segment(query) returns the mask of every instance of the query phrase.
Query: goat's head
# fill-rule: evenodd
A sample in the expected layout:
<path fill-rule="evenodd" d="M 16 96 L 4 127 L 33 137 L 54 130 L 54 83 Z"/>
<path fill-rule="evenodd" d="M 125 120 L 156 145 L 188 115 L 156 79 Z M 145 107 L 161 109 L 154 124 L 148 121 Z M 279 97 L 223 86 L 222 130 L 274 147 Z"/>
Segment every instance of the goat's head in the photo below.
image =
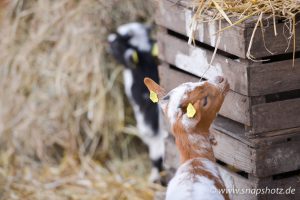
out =
<path fill-rule="evenodd" d="M 201 82 L 197 82 L 193 83 L 191 82 L 182 84 L 177 87 L 166 94 L 164 89 L 152 80 L 148 78 L 144 78 L 144 82 L 152 94 L 157 94 L 158 102 L 162 108 L 166 117 L 170 123 L 173 133 L 176 126 L 182 127 L 188 132 L 195 130 L 208 130 L 212 122 L 215 118 L 222 105 L 225 96 L 229 89 L 229 85 L 226 79 L 220 76 L 218 76 L 212 80 Z M 191 110 L 189 114 L 189 109 Z"/>
<path fill-rule="evenodd" d="M 112 33 L 108 36 L 108 40 L 110 48 L 110 52 L 118 62 L 122 64 L 126 67 L 136 67 L 139 58 L 139 54 L 143 54 L 143 55 L 147 54 L 151 55 L 153 43 L 150 36 L 150 27 L 146 25 L 140 23 L 134 22 L 135 23 L 130 23 L 119 26 L 116 32 Z"/>

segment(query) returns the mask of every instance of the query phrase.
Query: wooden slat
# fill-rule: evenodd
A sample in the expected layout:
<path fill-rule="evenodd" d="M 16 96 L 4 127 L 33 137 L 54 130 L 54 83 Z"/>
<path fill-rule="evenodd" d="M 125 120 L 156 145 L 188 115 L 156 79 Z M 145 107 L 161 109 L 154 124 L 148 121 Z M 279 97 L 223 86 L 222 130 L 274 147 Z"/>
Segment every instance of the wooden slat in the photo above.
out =
<path fill-rule="evenodd" d="M 298 141 L 294 141 L 284 142 L 280 144 L 278 144 L 268 145 L 263 148 L 260 148 L 256 150 L 256 169 L 258 176 L 266 176 L 274 174 L 277 174 L 290 171 L 299 170 L 300 168 L 300 144 L 299 139 Z M 264 173 L 267 172 L 266 174 Z"/>
<path fill-rule="evenodd" d="M 266 64 L 256 63 L 249 68 L 249 76 L 248 74 L 250 84 L 249 89 L 249 95 L 254 96 L 269 94 L 299 89 L 300 87 L 300 58 L 295 59 L 295 66 L 293 67 L 293 60 L 288 60 L 269 63 Z"/>
<path fill-rule="evenodd" d="M 261 28 L 258 28 L 254 35 L 250 52 L 253 57 L 258 58 L 269 56 L 273 55 L 268 51 L 270 51 L 275 55 L 284 54 L 288 53 L 293 52 L 293 38 L 289 43 L 287 39 L 290 35 L 289 34 L 291 30 L 290 31 L 286 24 L 282 23 L 277 23 L 276 26 L 277 31 L 278 35 L 276 36 L 275 37 L 274 31 L 274 27 L 272 24 L 264 27 L 263 36 L 262 33 Z M 300 51 L 300 24 L 298 23 L 297 23 L 295 31 L 296 38 L 295 39 L 296 51 Z M 247 28 L 245 32 L 245 38 L 247 49 L 251 39 L 254 30 L 254 28 Z"/>
<path fill-rule="evenodd" d="M 250 147 L 242 142 L 215 129 L 211 129 L 211 133 L 215 138 L 217 142 L 217 145 L 213 146 L 214 153 L 217 159 L 222 161 L 236 168 L 246 172 L 249 173 L 254 173 L 255 171 L 255 166 L 254 149 Z"/>
<path fill-rule="evenodd" d="M 251 53 L 254 57 L 259 58 L 273 55 L 266 49 L 267 48 L 276 55 L 279 54 L 283 54 L 293 52 L 293 41 L 289 44 L 287 41 L 289 29 L 282 23 L 278 23 L 276 26 L 278 34 L 276 37 L 274 33 L 274 27 L 271 22 L 264 27 L 264 39 L 263 39 L 261 30 L 259 27 L 255 33 L 252 45 Z M 188 36 L 189 34 L 189 27 L 192 20 L 192 12 L 183 6 L 167 0 L 162 0 L 159 4 L 159 8 L 156 15 L 156 23 L 167 28 Z M 222 37 L 218 48 L 229 53 L 242 58 L 246 58 L 248 48 L 254 28 L 253 25 L 253 20 L 248 20 L 247 24 L 243 24 L 239 26 L 235 26 L 228 29 L 222 33 Z M 216 40 L 216 33 L 219 29 L 219 24 L 214 21 L 211 22 L 198 24 L 198 30 L 195 34 L 195 39 L 208 45 L 215 46 Z M 296 51 L 300 51 L 300 37 L 296 37 Z M 296 36 L 300 34 L 300 24 L 298 23 L 296 27 Z M 221 27 L 227 27 L 228 25 L 223 19 Z"/>
<path fill-rule="evenodd" d="M 222 134 L 227 136 L 229 131 L 231 135 L 236 135 L 235 140 L 246 145 L 243 149 L 248 148 L 251 153 L 251 157 L 244 157 L 251 160 L 251 163 L 247 163 L 252 166 L 250 172 L 246 167 L 240 168 L 233 162 L 230 160 L 234 157 L 229 153 L 236 154 L 233 152 L 241 153 L 237 151 L 243 151 L 238 144 L 234 144 L 234 140 L 230 138 L 226 139 L 231 141 L 232 145 L 237 146 L 239 150 L 234 151 L 230 148 L 235 148 L 227 145 L 223 145 L 219 148 L 224 148 L 220 151 L 229 157 L 224 159 L 225 160 L 219 159 L 226 163 L 234 166 L 237 168 L 252 174 L 259 177 L 265 177 L 285 172 L 292 171 L 300 169 L 300 154 L 296 152 L 300 152 L 300 132 L 297 132 L 290 134 L 282 136 L 283 135 L 259 139 L 246 139 L 244 133 L 241 133 L 241 129 L 233 126 L 229 121 L 219 116 L 215 121 L 213 125 L 215 131 L 227 129 L 227 132 Z M 288 161 L 293 157 L 293 163 Z M 219 135 L 221 135 L 222 131 L 219 131 Z"/>
<path fill-rule="evenodd" d="M 252 106 L 252 133 L 259 133 L 268 131 L 285 129 L 287 128 L 300 127 L 300 98 L 296 98 L 298 99 L 293 99 L 281 101 L 276 101 L 276 102 L 260 104 Z"/>
<path fill-rule="evenodd" d="M 245 96 L 236 93 L 232 91 L 230 91 L 226 96 L 226 97 L 219 113 L 221 115 L 244 124 L 250 125 L 249 101 L 249 98 Z M 160 77 L 161 85 L 168 91 L 175 88 L 176 87 L 182 83 L 187 82 L 194 82 L 199 81 L 199 78 L 197 78 L 191 75 L 184 73 L 181 72 L 175 69 L 170 68 L 168 65 L 161 65 L 159 68 Z"/>
<path fill-rule="evenodd" d="M 222 175 L 222 177 L 226 176 L 227 177 L 231 177 L 231 179 L 235 189 L 244 189 L 248 188 L 250 189 L 257 188 L 258 182 L 255 180 L 251 180 L 241 176 L 240 175 L 233 172 L 232 172 L 225 167 L 220 165 L 218 165 L 219 170 Z M 238 194 L 231 194 L 231 196 L 232 200 L 255 200 L 258 198 L 254 195 L 250 194 L 242 194 L 244 195 Z M 231 186 L 226 186 L 227 188 Z"/>

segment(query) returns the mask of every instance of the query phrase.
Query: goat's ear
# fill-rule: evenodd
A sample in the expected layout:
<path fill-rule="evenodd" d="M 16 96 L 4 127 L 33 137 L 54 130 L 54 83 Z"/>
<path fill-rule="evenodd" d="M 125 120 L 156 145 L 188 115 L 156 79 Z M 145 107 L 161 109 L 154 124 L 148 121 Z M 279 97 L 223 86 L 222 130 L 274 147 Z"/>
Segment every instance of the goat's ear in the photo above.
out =
<path fill-rule="evenodd" d="M 151 79 L 146 77 L 145 79 L 144 77 L 144 82 L 149 91 L 152 91 L 157 94 L 159 100 L 160 100 L 165 96 L 165 92 L 164 88 L 163 88 L 156 83 L 156 82 Z"/>
<path fill-rule="evenodd" d="M 152 91 L 156 97 L 153 98 L 157 98 L 158 102 L 164 113 L 166 112 L 166 110 L 169 100 L 169 95 L 165 96 L 166 94 L 165 90 L 155 82 L 151 79 L 146 77 L 144 80 L 144 82 L 146 86 L 150 92 L 150 97 Z M 152 100 L 153 102 L 153 99 Z"/>

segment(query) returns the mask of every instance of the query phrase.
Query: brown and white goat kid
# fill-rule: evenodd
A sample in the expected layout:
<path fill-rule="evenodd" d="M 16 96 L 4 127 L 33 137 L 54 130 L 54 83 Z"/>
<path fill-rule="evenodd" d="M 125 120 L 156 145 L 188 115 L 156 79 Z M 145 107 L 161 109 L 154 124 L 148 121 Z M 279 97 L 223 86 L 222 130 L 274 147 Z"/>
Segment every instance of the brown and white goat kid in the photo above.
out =
<path fill-rule="evenodd" d="M 216 160 L 213 152 L 210 135 L 209 128 L 216 116 L 224 100 L 224 98 L 229 89 L 229 83 L 222 77 L 218 76 L 212 81 L 208 81 L 191 83 L 185 83 L 172 90 L 167 95 L 164 89 L 157 84 L 152 80 L 148 78 L 143 79 L 145 84 L 152 94 L 156 94 L 160 105 L 166 117 L 170 124 L 172 132 L 175 138 L 177 147 L 180 153 L 181 164 L 172 180 L 169 183 L 166 196 L 166 200 L 218 200 L 229 199 L 228 194 L 220 194 L 217 190 L 224 190 L 225 186 L 216 164 Z M 192 116 L 187 113 L 187 109 L 192 109 Z"/>

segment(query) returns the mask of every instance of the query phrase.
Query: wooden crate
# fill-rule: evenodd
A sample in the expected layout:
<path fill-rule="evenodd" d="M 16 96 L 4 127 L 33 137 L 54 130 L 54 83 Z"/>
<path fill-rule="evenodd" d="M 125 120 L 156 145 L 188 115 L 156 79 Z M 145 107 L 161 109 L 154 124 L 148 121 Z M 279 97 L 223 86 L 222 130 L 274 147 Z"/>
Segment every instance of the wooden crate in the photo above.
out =
<path fill-rule="evenodd" d="M 254 62 L 249 60 L 245 57 L 249 42 L 249 32 L 253 32 L 253 22 L 248 22 L 230 29 L 226 30 L 223 34 L 219 47 L 222 51 L 218 51 L 210 68 L 208 69 L 214 49 L 215 38 L 214 33 L 218 30 L 214 21 L 203 25 L 196 35 L 196 46 L 191 46 L 187 44 L 188 26 L 191 19 L 191 10 L 185 7 L 185 3 L 179 4 L 175 4 L 170 0 L 162 0 L 156 15 L 156 21 L 160 28 L 158 35 L 158 39 L 160 54 L 160 59 L 168 66 L 187 72 L 188 76 L 185 76 L 184 81 L 190 81 L 197 80 L 201 77 L 208 79 L 217 75 L 223 75 L 227 78 L 231 86 L 231 90 L 227 96 L 220 112 L 221 115 L 234 121 L 244 125 L 244 132 L 247 137 L 251 138 L 255 137 L 294 133 L 300 130 L 300 58 L 295 59 L 295 65 L 293 68 L 291 59 L 285 60 L 291 54 L 279 55 L 276 59 L 272 58 L 272 62 Z M 280 48 L 285 50 L 286 41 L 282 39 L 283 35 L 275 36 L 269 33 L 274 26 L 266 28 L 267 39 L 265 43 L 270 43 L 271 49 L 281 54 Z M 256 35 L 252 48 L 255 56 L 263 57 L 268 56 L 268 53 L 263 45 L 260 35 Z M 297 36 L 297 50 L 300 50 L 300 40 Z M 183 79 L 182 75 L 178 74 L 176 79 Z M 161 81 L 168 80 L 166 74 Z M 297 30 L 300 34 L 300 25 L 298 25 Z M 173 77 L 172 84 L 177 81 Z M 291 48 L 286 51 L 291 53 Z M 170 89 L 176 86 L 172 85 Z M 277 25 L 279 28 L 282 24 Z"/>

